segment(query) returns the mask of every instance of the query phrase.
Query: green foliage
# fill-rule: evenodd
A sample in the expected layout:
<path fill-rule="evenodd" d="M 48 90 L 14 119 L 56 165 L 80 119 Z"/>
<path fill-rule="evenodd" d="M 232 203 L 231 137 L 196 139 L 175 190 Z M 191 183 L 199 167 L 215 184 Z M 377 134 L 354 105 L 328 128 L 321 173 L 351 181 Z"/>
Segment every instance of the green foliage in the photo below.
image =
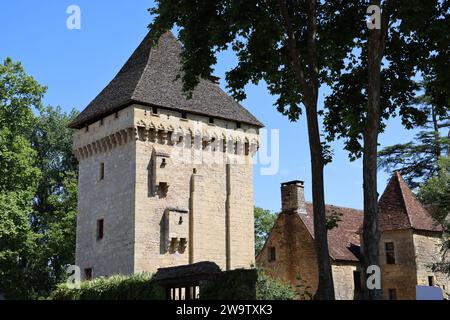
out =
<path fill-rule="evenodd" d="M 295 290 L 291 286 L 286 284 L 282 281 L 278 279 L 274 278 L 270 276 L 262 269 L 258 269 L 258 278 L 256 286 L 256 294 L 257 300 L 291 300 L 295 299 L 297 294 Z"/>
<path fill-rule="evenodd" d="M 142 273 L 129 276 L 118 275 L 110 277 L 102 277 L 89 281 L 82 281 L 80 289 L 70 288 L 65 283 L 58 285 L 56 289 L 51 293 L 49 299 L 56 300 L 164 300 L 164 293 L 155 283 L 151 281 L 153 275 L 146 273 Z"/>
<path fill-rule="evenodd" d="M 336 212 L 338 211 L 333 210 L 330 215 L 327 216 L 326 221 L 327 226 L 327 230 L 331 230 L 338 227 L 338 224 L 341 220 L 342 222 L 341 218 L 343 214 L 341 213 Z"/>
<path fill-rule="evenodd" d="M 257 282 L 257 271 L 253 269 L 251 270 L 238 269 L 221 273 L 221 274 L 208 281 L 205 285 L 201 286 L 200 291 L 201 292 L 200 297 L 201 300 L 254 300 L 256 297 L 255 283 Z"/>
<path fill-rule="evenodd" d="M 444 157 L 439 160 L 439 170 L 438 175 L 430 179 L 423 184 L 420 189 L 418 195 L 422 202 L 431 206 L 431 210 L 433 217 L 443 225 L 444 229 L 442 240 L 442 261 L 434 265 L 434 269 L 449 274 L 450 276 L 450 194 L 450 157 Z"/>
<path fill-rule="evenodd" d="M 430 1 L 412 0 L 400 1 L 394 5 L 383 0 L 382 10 L 384 17 L 389 17 L 389 30 L 386 34 L 386 44 L 382 54 L 381 73 L 381 103 L 380 132 L 384 131 L 387 119 L 397 116 L 401 117 L 402 123 L 408 130 L 418 124 L 422 126 L 426 121 L 426 113 L 417 103 L 417 94 L 421 87 L 417 81 L 418 77 L 425 81 L 424 92 L 436 106 L 437 113 L 441 113 L 448 109 L 450 94 L 448 82 L 448 36 L 445 41 L 442 32 L 449 23 L 449 8 L 444 2 L 435 0 Z M 361 157 L 363 151 L 362 140 L 367 121 L 368 89 L 368 81 L 361 80 L 368 78 L 367 28 L 361 28 L 359 33 L 355 40 L 355 49 L 348 55 L 345 70 L 338 79 L 331 85 L 333 93 L 327 97 L 325 103 L 326 109 L 324 123 L 328 135 L 327 140 L 332 141 L 338 138 L 343 139 L 351 160 Z M 433 83 L 440 86 L 438 90 L 433 90 Z M 448 83 L 445 89 L 443 83 Z"/>
<path fill-rule="evenodd" d="M 277 218 L 277 215 L 267 210 L 258 207 L 254 207 L 254 221 L 255 243 L 255 255 L 258 255 L 262 249 L 274 225 Z"/>
<path fill-rule="evenodd" d="M 46 88 L 41 86 L 30 76 L 26 74 L 20 63 L 14 63 L 8 57 L 0 67 L 0 249 L 0 292 L 4 292 L 6 299 L 32 299 L 49 293 L 52 288 L 65 277 L 64 269 L 65 265 L 74 263 L 75 225 L 77 198 L 76 188 L 77 178 L 77 166 L 71 151 L 72 132 L 66 127 L 76 113 L 65 114 L 60 108 L 42 107 L 41 100 Z"/>
<path fill-rule="evenodd" d="M 265 300 L 293 300 L 296 296 L 296 292 L 292 287 L 277 279 L 271 276 L 262 269 L 242 270 L 227 271 L 210 281 L 205 285 L 201 287 L 201 299 L 204 300 Z"/>

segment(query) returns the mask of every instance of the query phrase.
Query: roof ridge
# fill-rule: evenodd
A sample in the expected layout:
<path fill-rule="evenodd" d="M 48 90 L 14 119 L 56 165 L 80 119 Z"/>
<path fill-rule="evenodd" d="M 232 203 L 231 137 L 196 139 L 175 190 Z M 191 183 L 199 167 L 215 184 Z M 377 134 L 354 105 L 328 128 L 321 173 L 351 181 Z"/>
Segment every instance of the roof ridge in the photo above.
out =
<path fill-rule="evenodd" d="M 405 195 L 404 193 L 405 191 L 403 187 L 404 183 L 402 183 L 403 181 L 403 179 L 399 172 L 400 171 L 395 171 L 395 175 L 397 178 L 399 185 L 401 196 L 403 201 L 403 205 L 405 209 L 408 220 L 411 228 L 414 228 L 413 223 L 410 216 L 410 211 L 407 204 L 406 203 Z"/>

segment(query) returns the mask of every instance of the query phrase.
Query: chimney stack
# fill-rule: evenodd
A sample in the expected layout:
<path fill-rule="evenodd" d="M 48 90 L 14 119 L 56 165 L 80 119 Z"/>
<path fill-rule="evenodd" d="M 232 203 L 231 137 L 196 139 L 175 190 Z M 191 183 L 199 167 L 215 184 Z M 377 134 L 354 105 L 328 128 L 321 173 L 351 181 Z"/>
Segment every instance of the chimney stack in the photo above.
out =
<path fill-rule="evenodd" d="M 282 209 L 282 211 L 289 211 L 293 210 L 301 213 L 306 214 L 306 208 L 304 192 L 304 181 L 295 180 L 294 181 L 286 182 L 281 184 Z"/>

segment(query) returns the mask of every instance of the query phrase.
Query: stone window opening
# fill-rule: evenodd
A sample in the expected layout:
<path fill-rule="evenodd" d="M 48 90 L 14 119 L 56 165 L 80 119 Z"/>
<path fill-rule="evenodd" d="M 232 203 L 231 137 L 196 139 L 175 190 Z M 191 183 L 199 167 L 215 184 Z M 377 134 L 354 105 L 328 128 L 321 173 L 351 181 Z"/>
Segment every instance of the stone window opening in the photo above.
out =
<path fill-rule="evenodd" d="M 115 115 L 115 119 L 118 119 L 119 117 L 119 112 L 116 112 Z"/>
<path fill-rule="evenodd" d="M 173 253 L 176 252 L 179 245 L 179 241 L 178 238 L 174 238 L 176 237 L 172 238 L 171 239 L 169 248 L 169 252 Z"/>
<path fill-rule="evenodd" d="M 100 126 L 103 126 L 104 124 L 104 119 L 103 117 L 100 121 Z"/>
<path fill-rule="evenodd" d="M 236 128 L 239 129 L 240 129 L 242 125 L 241 122 L 237 122 L 236 124 Z"/>
<path fill-rule="evenodd" d="M 85 128 L 85 132 L 89 132 L 89 126 L 86 126 Z"/>
<path fill-rule="evenodd" d="M 436 285 L 435 278 L 434 276 L 428 276 L 428 284 L 429 286 L 433 286 L 434 287 Z"/>
<path fill-rule="evenodd" d="M 268 257 L 268 261 L 271 262 L 276 261 L 276 248 L 274 247 L 269 247 Z"/>
<path fill-rule="evenodd" d="M 104 219 L 100 219 L 98 220 L 97 221 L 97 240 L 99 240 L 103 239 L 104 235 Z"/>
<path fill-rule="evenodd" d="M 397 300 L 397 293 L 396 289 L 392 288 L 391 287 L 388 291 L 389 300 Z"/>
<path fill-rule="evenodd" d="M 180 238 L 178 250 L 180 253 L 184 253 L 185 249 L 186 251 L 187 245 L 187 239 L 185 238 Z"/>
<path fill-rule="evenodd" d="M 168 189 L 168 184 L 165 182 L 160 182 L 158 185 L 157 189 L 157 193 L 159 197 L 159 198 L 163 198 L 167 197 Z"/>
<path fill-rule="evenodd" d="M 152 113 L 154 114 L 158 114 L 158 108 L 156 107 L 152 107 Z"/>
<path fill-rule="evenodd" d="M 99 178 L 100 182 L 102 180 L 104 180 L 105 174 L 105 167 L 104 163 L 100 163 L 100 167 Z"/>
<path fill-rule="evenodd" d="M 92 280 L 93 276 L 93 269 L 91 268 L 85 268 L 84 270 L 85 280 L 90 281 L 88 280 Z"/>
<path fill-rule="evenodd" d="M 362 291 L 361 276 L 361 272 L 359 271 L 353 271 L 353 278 L 354 286 L 354 290 L 356 293 L 360 293 Z"/>
<path fill-rule="evenodd" d="M 396 264 L 395 249 L 394 243 L 392 242 L 387 242 L 386 241 L 385 246 L 386 264 Z"/>
<path fill-rule="evenodd" d="M 209 117 L 209 124 L 214 124 L 214 117 Z"/>
<path fill-rule="evenodd" d="M 184 111 L 181 115 L 182 119 L 187 119 L 187 113 L 185 112 Z"/>
<path fill-rule="evenodd" d="M 162 158 L 162 159 L 161 163 L 160 168 L 165 168 L 167 164 L 166 158 Z"/>

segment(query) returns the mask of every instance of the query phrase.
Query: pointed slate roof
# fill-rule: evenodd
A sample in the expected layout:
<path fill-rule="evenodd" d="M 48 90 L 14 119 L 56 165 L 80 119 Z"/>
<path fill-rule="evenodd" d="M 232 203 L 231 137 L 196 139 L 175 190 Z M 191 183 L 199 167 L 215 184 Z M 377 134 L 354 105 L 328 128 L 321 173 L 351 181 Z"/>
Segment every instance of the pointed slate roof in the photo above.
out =
<path fill-rule="evenodd" d="M 379 208 L 380 212 L 379 217 L 379 223 L 380 231 L 398 230 L 411 228 L 417 230 L 442 232 L 442 228 L 431 216 L 430 214 L 417 199 L 411 190 L 398 172 L 395 172 L 379 201 Z"/>
<path fill-rule="evenodd" d="M 251 124 L 260 127 L 264 126 L 253 115 L 228 95 L 214 82 L 207 80 L 201 80 L 198 86 L 194 91 L 192 99 L 187 99 L 182 91 L 182 80 L 177 78 L 181 69 L 180 53 L 183 51 L 181 45 L 171 32 L 166 32 L 159 40 L 157 45 L 152 48 L 152 41 L 149 33 L 144 39 L 115 77 L 101 92 L 79 115 L 71 124 L 71 128 L 81 128 L 121 109 L 133 103 L 160 107 L 185 112 L 204 115 Z"/>

